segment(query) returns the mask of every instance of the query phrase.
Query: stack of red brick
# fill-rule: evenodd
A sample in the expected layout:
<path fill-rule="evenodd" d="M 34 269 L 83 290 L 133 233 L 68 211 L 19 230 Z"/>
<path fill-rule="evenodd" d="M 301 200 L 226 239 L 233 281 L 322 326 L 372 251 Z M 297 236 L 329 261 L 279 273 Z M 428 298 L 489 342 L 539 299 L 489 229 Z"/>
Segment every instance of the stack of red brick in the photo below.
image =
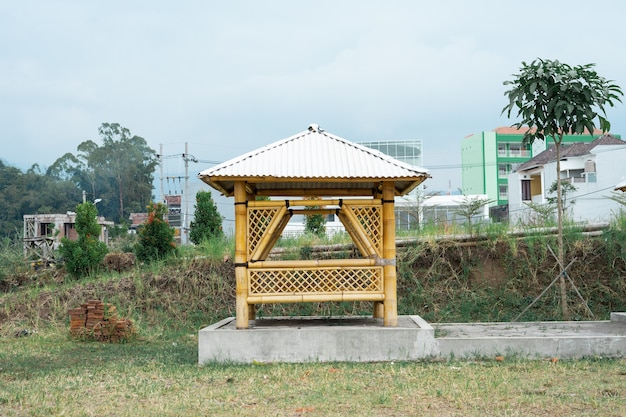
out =
<path fill-rule="evenodd" d="M 74 337 L 82 337 L 93 338 L 97 340 L 114 342 L 126 340 L 135 332 L 131 321 L 127 319 L 117 317 L 116 307 L 110 304 L 97 300 L 90 300 L 86 303 L 82 304 L 80 308 L 69 309 L 70 323 L 70 334 Z"/>

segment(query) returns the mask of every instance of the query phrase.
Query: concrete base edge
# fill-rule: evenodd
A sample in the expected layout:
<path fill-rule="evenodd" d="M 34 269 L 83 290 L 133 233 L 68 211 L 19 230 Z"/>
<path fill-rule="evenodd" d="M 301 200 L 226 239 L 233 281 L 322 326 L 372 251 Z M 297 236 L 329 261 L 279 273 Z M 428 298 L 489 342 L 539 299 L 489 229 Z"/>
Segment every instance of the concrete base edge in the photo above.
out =
<path fill-rule="evenodd" d="M 198 359 L 200 364 L 211 362 L 253 363 L 258 362 L 345 362 L 406 361 L 436 358 L 440 359 L 490 357 L 500 355 L 528 358 L 543 358 L 622 357 L 626 356 L 626 313 L 611 313 L 611 321 L 583 322 L 484 323 L 439 324 L 432 326 L 417 315 L 398 317 L 398 327 L 384 327 L 381 319 L 369 317 L 335 317 L 331 318 L 315 317 L 280 317 L 252 320 L 250 329 L 240 330 L 235 329 L 235 319 L 231 317 L 200 330 L 198 342 Z"/>
<path fill-rule="evenodd" d="M 383 327 L 382 320 L 369 317 L 309 318 L 300 317 L 292 318 L 275 318 L 253 321 L 250 329 L 238 330 L 234 328 L 234 318 L 226 319 L 199 331 L 199 363 L 214 362 L 232 362 L 241 363 L 264 362 L 332 362 L 336 361 L 357 362 L 413 360 L 434 356 L 437 351 L 433 327 L 418 316 L 401 316 L 397 327 Z"/>

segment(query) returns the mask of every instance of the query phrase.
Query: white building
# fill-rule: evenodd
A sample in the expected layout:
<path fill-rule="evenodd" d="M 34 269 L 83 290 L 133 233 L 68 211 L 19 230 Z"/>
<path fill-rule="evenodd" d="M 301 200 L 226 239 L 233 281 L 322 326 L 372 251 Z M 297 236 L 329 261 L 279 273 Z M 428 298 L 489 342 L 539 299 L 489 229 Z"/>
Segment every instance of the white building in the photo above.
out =
<path fill-rule="evenodd" d="M 425 224 L 430 223 L 440 225 L 462 224 L 468 220 L 459 213 L 459 209 L 464 205 L 471 201 L 478 200 L 490 200 L 486 194 L 479 194 L 477 195 L 450 195 L 434 196 L 427 198 L 421 203 L 420 216 L 420 223 Z M 471 218 L 472 223 L 489 222 L 489 204 L 485 204 L 477 215 Z"/>
<path fill-rule="evenodd" d="M 620 204 L 608 198 L 616 185 L 626 179 L 626 142 L 609 135 L 604 135 L 588 143 L 562 144 L 561 149 L 561 157 L 560 176 L 562 181 L 571 183 L 577 189 L 566 195 L 568 203 L 573 200 L 575 204 L 568 204 L 567 218 L 575 221 L 592 223 L 609 221 L 613 214 L 619 210 Z M 532 212 L 527 203 L 546 204 L 549 197 L 556 197 L 556 193 L 550 194 L 549 189 L 556 180 L 556 154 L 554 145 L 520 166 L 508 176 L 509 198 L 509 218 L 512 224 L 532 216 Z"/>
<path fill-rule="evenodd" d="M 292 219 L 287 224 L 283 230 L 281 236 L 286 237 L 297 237 L 301 235 L 305 232 L 305 222 L 306 220 L 304 215 L 297 214 L 292 216 Z M 339 232 L 344 232 L 345 228 L 339 219 L 335 214 L 329 214 L 324 217 L 326 221 L 324 225 L 327 236 L 332 236 Z"/>

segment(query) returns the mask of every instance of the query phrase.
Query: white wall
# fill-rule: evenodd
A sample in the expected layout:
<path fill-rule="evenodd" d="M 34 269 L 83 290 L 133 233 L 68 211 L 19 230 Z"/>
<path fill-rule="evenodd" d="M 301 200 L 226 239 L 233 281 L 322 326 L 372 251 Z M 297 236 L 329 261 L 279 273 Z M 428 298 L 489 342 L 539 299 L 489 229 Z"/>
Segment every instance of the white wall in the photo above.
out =
<path fill-rule="evenodd" d="M 610 221 L 613 216 L 622 206 L 607 197 L 611 195 L 616 184 L 626 179 L 626 147 L 613 145 L 596 146 L 592 151 L 591 159 L 595 159 L 596 167 L 596 182 L 573 183 L 577 190 L 567 197 L 568 201 L 574 198 L 575 202 L 570 208 L 568 212 L 569 219 L 579 222 L 593 223 Z M 521 182 L 522 176 L 516 172 L 510 174 L 508 178 L 509 184 L 509 208 L 510 222 L 514 224 L 526 216 L 529 210 L 521 200 Z M 553 196 L 548 194 L 549 187 L 556 179 L 556 162 L 544 165 L 543 174 L 543 199 Z M 583 169 L 585 161 L 589 159 L 589 155 L 581 158 L 573 158 L 561 164 L 561 169 Z"/>
<path fill-rule="evenodd" d="M 597 183 L 576 183 L 577 190 L 573 196 L 576 200 L 572 210 L 572 215 L 574 220 L 581 221 L 596 222 L 609 221 L 614 213 L 618 211 L 622 206 L 618 203 L 607 198 L 612 192 L 617 184 L 626 178 L 626 147 L 605 145 L 594 148 L 596 167 L 597 175 L 596 173 Z"/>

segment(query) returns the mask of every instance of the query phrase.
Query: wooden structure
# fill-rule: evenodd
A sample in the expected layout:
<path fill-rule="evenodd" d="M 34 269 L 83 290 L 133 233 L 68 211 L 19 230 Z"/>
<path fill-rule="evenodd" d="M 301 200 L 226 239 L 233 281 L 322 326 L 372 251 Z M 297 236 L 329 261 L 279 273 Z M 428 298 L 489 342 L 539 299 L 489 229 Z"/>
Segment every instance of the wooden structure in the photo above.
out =
<path fill-rule="evenodd" d="M 249 320 L 255 318 L 255 304 L 272 303 L 342 301 L 374 301 L 374 317 L 382 317 L 384 326 L 397 326 L 396 263 L 394 197 L 408 193 L 428 177 L 427 171 L 398 161 L 386 155 L 322 131 L 317 125 L 311 125 L 308 130 L 236 158 L 199 173 L 199 178 L 225 195 L 234 197 L 235 213 L 236 328 L 249 328 Z M 293 214 L 324 214 L 337 213 L 362 257 L 354 259 L 270 261 L 266 259 Z M 270 196 L 271 200 L 256 200 L 257 196 Z"/>
<path fill-rule="evenodd" d="M 72 211 L 65 214 L 40 214 L 24 215 L 23 248 L 25 258 L 45 262 L 55 262 L 55 253 L 59 246 L 62 238 L 66 237 L 72 240 L 78 240 L 78 235 L 75 229 L 76 214 Z M 98 217 L 97 221 L 101 228 L 99 240 L 108 244 L 108 228 L 113 226 L 113 222 L 107 221 L 102 217 Z"/>

